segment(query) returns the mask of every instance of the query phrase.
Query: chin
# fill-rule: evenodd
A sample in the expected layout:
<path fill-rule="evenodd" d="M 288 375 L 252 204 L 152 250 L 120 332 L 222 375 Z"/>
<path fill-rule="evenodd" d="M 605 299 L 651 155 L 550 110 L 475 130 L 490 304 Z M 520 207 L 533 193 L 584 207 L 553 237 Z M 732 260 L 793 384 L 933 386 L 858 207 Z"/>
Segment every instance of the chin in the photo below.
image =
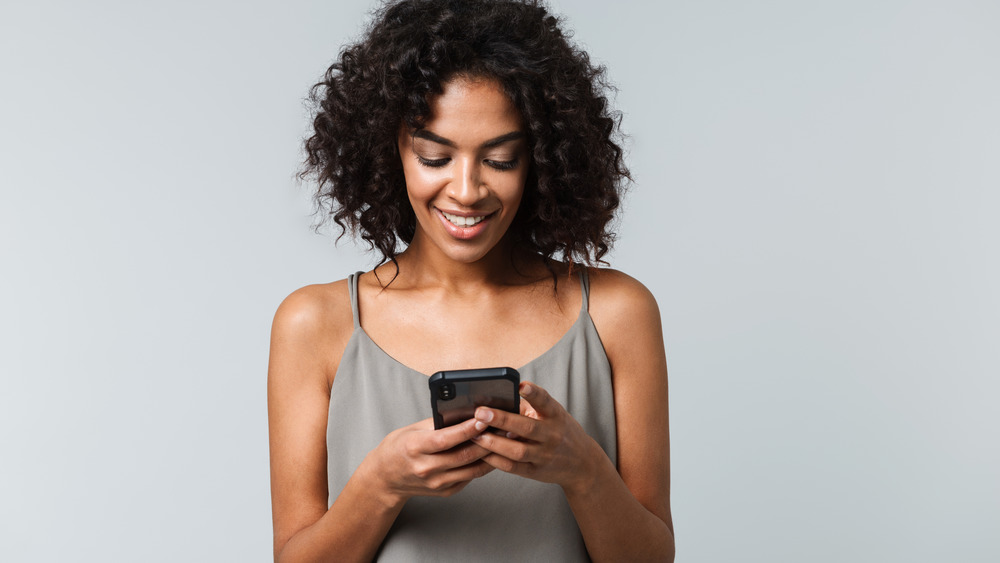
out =
<path fill-rule="evenodd" d="M 505 220 L 503 224 L 491 224 L 487 226 L 488 231 L 482 232 L 473 238 L 463 240 L 452 236 L 446 228 L 434 220 L 431 224 L 431 229 L 418 228 L 418 236 L 426 245 L 427 250 L 434 248 L 434 252 L 439 253 L 448 259 L 457 263 L 466 264 L 474 264 L 504 251 L 507 239 L 506 233 L 510 226 Z"/>
<path fill-rule="evenodd" d="M 473 264 L 482 260 L 487 257 L 492 253 L 499 251 L 499 245 L 494 245 L 489 249 L 477 248 L 451 248 L 445 249 L 445 254 L 451 259 L 456 262 L 466 264 Z"/>

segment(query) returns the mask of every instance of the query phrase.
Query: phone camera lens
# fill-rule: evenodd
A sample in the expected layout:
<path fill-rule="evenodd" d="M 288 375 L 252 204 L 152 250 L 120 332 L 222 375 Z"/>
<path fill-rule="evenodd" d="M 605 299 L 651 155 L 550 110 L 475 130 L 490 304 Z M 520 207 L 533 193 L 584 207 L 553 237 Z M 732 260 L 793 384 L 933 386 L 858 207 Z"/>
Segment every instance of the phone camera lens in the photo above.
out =
<path fill-rule="evenodd" d="M 439 398 L 442 400 L 452 400 L 455 396 L 455 385 L 452 383 L 446 383 L 439 388 Z"/>

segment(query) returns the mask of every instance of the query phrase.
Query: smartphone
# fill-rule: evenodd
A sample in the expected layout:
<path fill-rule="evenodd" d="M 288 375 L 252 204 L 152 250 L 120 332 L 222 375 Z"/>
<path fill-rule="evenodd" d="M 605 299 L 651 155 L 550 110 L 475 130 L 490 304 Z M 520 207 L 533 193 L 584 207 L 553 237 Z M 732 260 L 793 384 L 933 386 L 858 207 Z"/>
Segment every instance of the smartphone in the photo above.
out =
<path fill-rule="evenodd" d="M 460 423 L 473 417 L 476 407 L 484 406 L 518 413 L 520 397 L 518 391 L 520 376 L 517 370 L 507 367 L 441 371 L 432 375 L 429 380 L 432 408 L 435 430 Z"/>

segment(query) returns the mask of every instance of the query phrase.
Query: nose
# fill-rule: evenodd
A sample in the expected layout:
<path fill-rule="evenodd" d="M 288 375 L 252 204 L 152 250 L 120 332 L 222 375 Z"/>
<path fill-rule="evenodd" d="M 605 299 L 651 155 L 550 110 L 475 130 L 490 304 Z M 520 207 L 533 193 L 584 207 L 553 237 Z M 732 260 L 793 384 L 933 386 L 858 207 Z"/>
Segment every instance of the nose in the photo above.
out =
<path fill-rule="evenodd" d="M 481 179 L 481 171 L 479 161 L 467 158 L 460 161 L 460 166 L 455 167 L 458 176 L 450 183 L 448 195 L 459 204 L 467 207 L 471 207 L 485 196 L 486 188 Z"/>

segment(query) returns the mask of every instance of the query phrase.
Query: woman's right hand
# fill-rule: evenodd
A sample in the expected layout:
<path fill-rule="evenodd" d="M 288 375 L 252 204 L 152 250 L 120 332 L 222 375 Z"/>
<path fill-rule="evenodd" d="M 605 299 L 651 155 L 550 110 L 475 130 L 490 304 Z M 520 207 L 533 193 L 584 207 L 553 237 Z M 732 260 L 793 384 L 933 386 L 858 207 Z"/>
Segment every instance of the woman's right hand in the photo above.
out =
<path fill-rule="evenodd" d="M 475 418 L 438 430 L 433 429 L 433 420 L 429 418 L 398 429 L 386 436 L 379 445 L 368 454 L 358 470 L 366 474 L 370 483 L 378 484 L 379 489 L 389 498 L 391 504 L 401 503 L 414 496 L 431 496 L 446 497 L 459 492 L 472 480 L 487 474 L 494 469 L 481 459 L 490 452 L 469 440 L 483 432 L 475 429 Z"/>

